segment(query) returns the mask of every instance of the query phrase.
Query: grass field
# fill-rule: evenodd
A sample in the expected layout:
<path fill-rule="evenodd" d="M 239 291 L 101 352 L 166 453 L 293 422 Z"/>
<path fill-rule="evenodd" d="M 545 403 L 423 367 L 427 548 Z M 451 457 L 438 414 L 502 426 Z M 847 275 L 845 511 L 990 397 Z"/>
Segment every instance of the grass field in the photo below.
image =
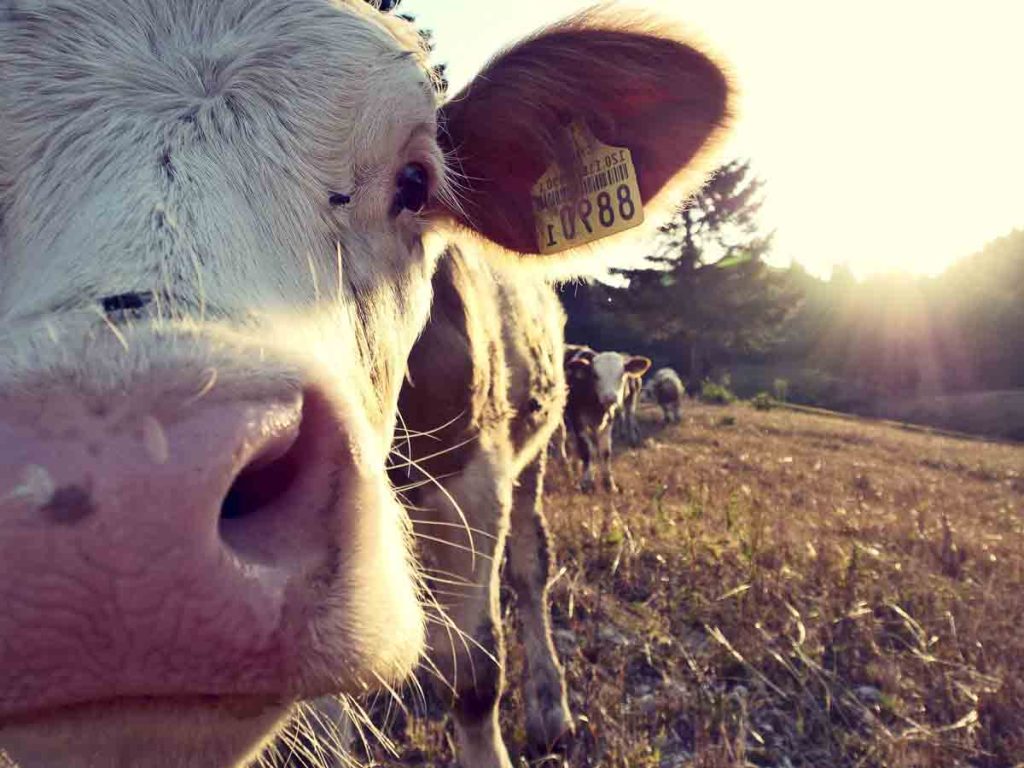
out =
<path fill-rule="evenodd" d="M 576 768 L 864 767 L 895 768 L 1024 768 L 1024 447 L 952 439 L 872 423 L 776 410 L 761 412 L 739 403 L 730 407 L 689 406 L 682 424 L 662 429 L 653 410 L 641 414 L 647 443 L 615 458 L 621 494 L 582 496 L 563 469 L 551 470 L 546 505 L 556 541 L 559 570 L 552 594 L 556 639 L 566 671 L 578 733 L 566 763 Z M 411 720 L 392 705 L 385 729 L 397 744 L 398 758 L 375 746 L 363 757 L 373 765 L 446 766 L 452 762 L 451 737 L 443 708 L 408 695 Z M 524 659 L 514 638 L 509 647 L 509 691 L 503 702 L 503 729 L 512 750 L 522 749 L 524 738 L 517 681 Z M 553 768 L 564 763 L 551 757 L 531 764 Z"/>
<path fill-rule="evenodd" d="M 558 468 L 551 472 L 546 503 L 558 551 L 559 574 L 552 593 L 557 642 L 566 670 L 579 732 L 568 765 L 719 768 L 727 766 L 885 766 L 889 768 L 1024 767 L 1024 448 L 907 432 L 888 426 L 737 405 L 724 408 L 693 405 L 680 425 L 661 429 L 653 412 L 643 413 L 647 444 L 615 459 L 621 494 L 584 496 Z M 430 706 L 434 718 L 391 717 L 401 759 L 376 754 L 382 764 L 447 766 L 453 755 L 442 712 Z M 522 667 L 521 650 L 512 640 L 509 655 L 510 691 L 503 703 L 504 731 L 513 750 L 522 746 L 520 700 L 514 683 Z M 533 765 L 561 765 L 553 758 Z"/>

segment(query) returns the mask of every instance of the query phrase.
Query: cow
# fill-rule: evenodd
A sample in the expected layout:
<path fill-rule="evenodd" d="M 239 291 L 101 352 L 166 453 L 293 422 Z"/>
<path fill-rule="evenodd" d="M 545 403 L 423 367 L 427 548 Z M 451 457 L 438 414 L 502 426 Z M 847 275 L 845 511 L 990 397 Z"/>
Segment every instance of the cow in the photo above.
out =
<path fill-rule="evenodd" d="M 682 402 L 685 395 L 685 388 L 679 376 L 672 368 L 666 367 L 657 370 L 650 380 L 649 385 L 652 398 L 662 409 L 665 423 L 678 423 L 681 419 L 681 412 Z"/>
<path fill-rule="evenodd" d="M 615 434 L 625 440 L 627 444 L 634 447 L 639 445 L 641 441 L 640 430 L 637 418 L 637 411 L 643 389 L 643 380 L 642 376 L 626 376 L 622 407 L 616 412 L 615 425 Z"/>
<path fill-rule="evenodd" d="M 537 377 L 558 354 L 557 315 L 507 318 L 483 335 L 453 342 L 463 357 L 416 362 L 409 357 L 428 320 L 448 306 L 431 294 L 466 270 L 465 308 L 501 299 L 532 313 L 544 272 L 580 270 L 594 257 L 587 249 L 542 256 L 530 190 L 552 164 L 571 180 L 581 173 L 567 125 L 583 125 L 605 145 L 629 148 L 648 218 L 699 184 L 730 121 L 731 88 L 722 68 L 670 26 L 604 9 L 575 17 L 505 50 L 457 95 L 439 105 L 419 38 L 409 27 L 355 0 L 0 0 L 0 606 L 0 747 L 24 768 L 237 766 L 249 761 L 303 700 L 391 687 L 425 660 L 436 620 L 452 628 L 452 646 L 485 644 L 492 670 L 450 670 L 459 742 L 463 766 L 509 766 L 494 714 L 502 664 L 493 595 L 501 535 L 511 527 L 513 570 L 525 611 L 540 616 L 547 563 L 540 526 L 541 446 L 557 420 L 557 374 Z M 474 403 L 473 447 L 450 445 L 457 477 L 401 480 L 396 475 L 427 457 L 391 446 L 443 427 L 429 392 Z M 545 671 L 529 670 L 527 702 L 545 730 L 566 713 Z M 446 530 L 457 501 L 473 545 Z M 402 431 L 398 399 L 408 370 L 407 420 L 422 425 Z M 415 546 L 429 536 L 450 542 L 417 562 Z M 468 596 L 440 605 L 442 577 Z M 420 490 L 423 512 L 402 505 Z M 472 549 L 469 559 L 453 558 L 454 544 Z M 520 524 L 533 527 L 516 555 Z M 550 343 L 531 343 L 546 326 Z M 541 618 L 523 629 L 543 632 Z"/>
<path fill-rule="evenodd" d="M 650 366 L 650 360 L 640 356 L 628 356 L 615 352 L 595 352 L 589 349 L 581 351 L 568 360 L 566 367 L 569 390 L 565 417 L 569 432 L 573 435 L 583 468 L 580 486 L 584 492 L 594 491 L 593 458 L 596 451 L 601 461 L 603 487 L 610 492 L 616 490 L 611 464 L 613 424 L 617 413 L 622 407 L 630 379 L 640 379 Z"/>
<path fill-rule="evenodd" d="M 563 467 L 568 468 L 570 463 L 568 452 L 568 437 L 569 433 L 568 412 L 563 410 L 563 417 L 557 427 L 549 445 L 549 454 L 559 460 Z M 563 372 L 568 370 L 569 363 L 574 359 L 583 355 L 593 356 L 596 352 L 588 346 L 569 343 L 565 343 L 563 347 L 564 351 L 563 358 Z"/>

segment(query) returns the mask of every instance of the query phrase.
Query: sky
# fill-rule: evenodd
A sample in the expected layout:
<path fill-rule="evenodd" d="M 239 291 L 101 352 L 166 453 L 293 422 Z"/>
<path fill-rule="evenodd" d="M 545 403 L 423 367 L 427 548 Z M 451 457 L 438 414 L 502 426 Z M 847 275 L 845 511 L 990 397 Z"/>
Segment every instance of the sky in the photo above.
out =
<path fill-rule="evenodd" d="M 847 264 L 859 277 L 881 272 L 934 274 L 998 236 L 1024 226 L 1024 26 L 1024 1 L 978 0 L 974 3 L 912 0 L 835 3 L 816 0 L 665 0 L 632 4 L 680 19 L 730 63 L 742 92 L 739 122 L 722 158 L 748 157 L 767 185 L 763 224 L 776 232 L 774 263 L 799 262 L 814 273 L 827 278 L 834 264 Z M 462 0 L 404 0 L 401 9 L 435 34 L 435 60 L 446 62 L 453 93 L 466 83 L 492 54 L 527 33 L 591 4 L 577 0 L 509 0 L 503 3 Z"/>

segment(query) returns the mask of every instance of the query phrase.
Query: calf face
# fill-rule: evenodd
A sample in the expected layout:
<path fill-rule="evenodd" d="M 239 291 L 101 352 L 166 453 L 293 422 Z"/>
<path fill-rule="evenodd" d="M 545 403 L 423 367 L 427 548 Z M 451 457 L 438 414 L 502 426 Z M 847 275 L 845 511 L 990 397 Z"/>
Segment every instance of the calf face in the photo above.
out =
<path fill-rule="evenodd" d="M 668 32 L 600 17 L 577 19 L 510 50 L 439 113 L 415 37 L 362 4 L 316 0 L 0 0 L 0 396 L 0 743 L 24 765 L 226 765 L 245 758 L 297 700 L 329 692 L 355 692 L 410 670 L 422 648 L 423 624 L 405 517 L 386 478 L 385 461 L 394 432 L 397 393 L 408 353 L 427 316 L 434 259 L 427 230 L 456 223 L 513 253 L 536 253 L 528 188 L 552 161 L 571 162 L 565 124 L 582 120 L 604 143 L 630 147 L 645 200 L 687 175 L 726 118 L 728 89 L 719 68 Z M 446 161 L 462 177 L 458 202 L 448 193 Z"/>
<path fill-rule="evenodd" d="M 597 453 L 603 465 L 605 486 L 610 490 L 615 488 L 611 467 L 612 427 L 618 411 L 623 405 L 628 381 L 640 379 L 650 365 L 650 360 L 644 357 L 623 355 L 615 352 L 596 353 L 587 348 L 567 357 L 567 376 L 569 388 L 566 416 L 574 434 L 583 466 L 581 486 L 584 491 L 590 491 L 594 487 L 592 464 L 593 453 Z"/>
<path fill-rule="evenodd" d="M 581 404 L 585 402 L 599 422 L 612 414 L 614 409 L 623 405 L 628 379 L 640 379 L 650 366 L 650 360 L 644 357 L 623 355 L 615 352 L 604 352 L 598 353 L 589 350 L 571 356 L 567 363 L 567 372 L 574 397 Z"/>
<path fill-rule="evenodd" d="M 603 352 L 595 356 L 591 363 L 597 399 L 604 408 L 621 407 L 625 396 L 628 379 L 640 379 L 650 366 L 651 361 L 645 357 L 628 356 L 613 352 Z"/>

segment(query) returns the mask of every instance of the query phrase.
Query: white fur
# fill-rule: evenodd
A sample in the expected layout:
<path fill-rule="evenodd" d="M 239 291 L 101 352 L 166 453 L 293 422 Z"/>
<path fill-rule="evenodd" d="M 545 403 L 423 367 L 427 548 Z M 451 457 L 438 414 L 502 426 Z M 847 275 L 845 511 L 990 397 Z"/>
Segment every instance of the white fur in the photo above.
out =
<path fill-rule="evenodd" d="M 622 403 L 625 372 L 625 360 L 621 354 L 613 352 L 601 352 L 592 359 L 592 368 L 594 373 L 597 396 L 604 403 L 620 407 Z"/>
<path fill-rule="evenodd" d="M 289 685 L 296 690 L 361 690 L 367 681 L 406 674 L 422 648 L 423 621 L 409 558 L 407 522 L 383 474 L 404 361 L 427 316 L 432 257 L 419 242 L 425 224 L 411 213 L 389 216 L 395 175 L 407 162 L 420 162 L 443 185 L 443 162 L 436 142 L 435 99 L 411 38 L 360 1 L 194 0 L 62 0 L 15 2 L 0 5 L 0 289 L 0 413 L 5 418 L 66 402 L 86 410 L 121 402 L 145 419 L 143 446 L 157 460 L 167 451 L 157 407 L 260 398 L 271 392 L 316 385 L 347 415 L 367 505 L 353 542 L 341 542 L 344 563 L 311 630 L 313 640 Z M 11 745 L 29 768 L 36 765 L 218 766 L 243 758 L 287 710 L 287 697 L 259 721 L 211 712 L 82 713 L 37 727 L 0 725 L 0 747 Z M 146 319 L 110 320 L 100 310 L 101 298 L 136 290 L 156 295 Z M 351 194 L 349 206 L 330 208 L 329 192 Z M 17 706 L 12 690 L 0 690 L 0 705 Z"/>

